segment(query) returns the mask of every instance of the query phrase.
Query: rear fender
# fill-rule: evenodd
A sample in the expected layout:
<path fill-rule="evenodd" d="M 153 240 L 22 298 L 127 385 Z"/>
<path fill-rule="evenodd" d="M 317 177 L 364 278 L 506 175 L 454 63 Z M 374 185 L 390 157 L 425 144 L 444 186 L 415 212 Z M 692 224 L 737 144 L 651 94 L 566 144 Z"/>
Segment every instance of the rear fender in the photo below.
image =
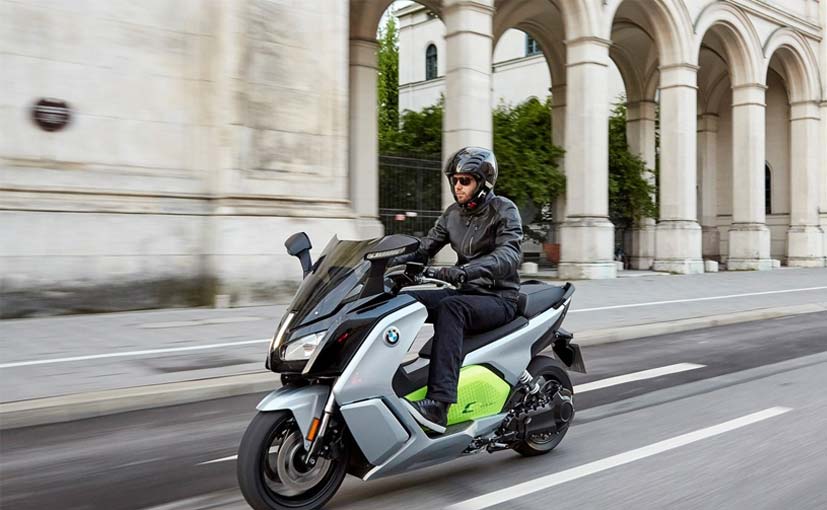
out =
<path fill-rule="evenodd" d="M 262 399 L 257 406 L 257 411 L 264 412 L 286 410 L 290 411 L 293 415 L 305 441 L 305 447 L 309 446 L 307 439 L 311 425 L 314 418 L 321 418 L 326 403 L 330 395 L 331 387 L 321 384 L 296 387 L 292 386 L 284 386 L 272 392 Z"/>

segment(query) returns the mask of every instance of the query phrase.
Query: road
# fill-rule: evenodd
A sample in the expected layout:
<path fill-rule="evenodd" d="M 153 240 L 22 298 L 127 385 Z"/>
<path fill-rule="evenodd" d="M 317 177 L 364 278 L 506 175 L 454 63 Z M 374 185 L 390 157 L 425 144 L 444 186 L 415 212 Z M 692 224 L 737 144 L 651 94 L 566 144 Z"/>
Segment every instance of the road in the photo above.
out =
<path fill-rule="evenodd" d="M 564 442 L 550 455 L 526 460 L 510 452 L 477 455 L 440 466 L 368 483 L 349 477 L 328 509 L 498 508 L 502 509 L 587 508 L 708 508 L 827 509 L 827 312 L 793 317 L 721 327 L 586 348 L 584 352 L 590 372 L 575 378 L 578 415 Z M 22 510 L 47 508 L 120 510 L 153 508 L 157 510 L 246 509 L 237 490 L 233 460 L 204 463 L 232 455 L 261 395 L 246 396 L 64 423 L 1 432 L 0 492 L 4 509 Z M 637 381 L 612 378 L 670 366 L 658 378 L 644 372 Z"/>

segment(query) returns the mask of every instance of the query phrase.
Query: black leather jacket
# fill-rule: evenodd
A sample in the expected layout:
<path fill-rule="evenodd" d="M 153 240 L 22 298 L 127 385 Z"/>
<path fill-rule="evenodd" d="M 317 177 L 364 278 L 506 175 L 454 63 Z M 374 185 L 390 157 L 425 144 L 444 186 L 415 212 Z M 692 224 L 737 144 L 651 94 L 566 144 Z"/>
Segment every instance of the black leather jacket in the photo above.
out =
<path fill-rule="evenodd" d="M 516 205 L 508 199 L 490 193 L 485 202 L 472 211 L 467 210 L 454 203 L 445 210 L 425 237 L 420 239 L 421 243 L 418 252 L 397 259 L 394 263 L 402 263 L 412 259 L 426 264 L 442 248 L 449 243 L 458 256 L 457 264 L 466 271 L 468 280 L 461 290 L 478 293 L 495 294 L 514 302 L 518 301 L 519 289 L 519 276 L 517 270 L 522 258 L 521 245 L 523 237 L 521 219 Z"/>

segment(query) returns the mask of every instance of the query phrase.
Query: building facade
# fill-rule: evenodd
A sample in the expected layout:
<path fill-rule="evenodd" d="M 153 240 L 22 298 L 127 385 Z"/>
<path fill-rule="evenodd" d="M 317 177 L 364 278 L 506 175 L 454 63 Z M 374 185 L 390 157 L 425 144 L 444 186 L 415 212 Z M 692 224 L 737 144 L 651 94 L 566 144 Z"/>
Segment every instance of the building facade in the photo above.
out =
<path fill-rule="evenodd" d="M 296 230 L 308 231 L 318 251 L 334 233 L 345 239 L 379 234 L 377 184 L 376 30 L 391 0 L 324 0 L 300 3 L 277 0 L 195 0 L 116 3 L 105 1 L 28 3 L 0 0 L 0 51 L 3 85 L 0 97 L 0 273 L 4 317 L 70 310 L 122 309 L 185 304 L 271 302 L 295 287 L 300 275 L 298 264 L 284 253 L 283 239 Z M 443 143 L 445 154 L 467 145 L 491 146 L 492 51 L 509 28 L 520 29 L 537 41 L 546 60 L 554 99 L 554 143 L 565 147 L 566 196 L 559 204 L 563 278 L 613 278 L 613 227 L 608 220 L 606 103 L 592 100 L 608 96 L 610 60 L 616 64 L 626 86 L 630 146 L 651 165 L 659 157 L 659 218 L 642 221 L 634 236 L 635 264 L 682 273 L 701 272 L 703 258 L 720 258 L 731 269 L 768 269 L 775 248 L 790 265 L 824 266 L 827 222 L 827 3 L 823 0 L 580 0 L 427 0 L 422 3 L 444 23 L 444 48 L 438 53 L 436 75 L 444 77 L 445 109 Z M 60 130 L 46 131 L 31 119 L 41 98 L 66 102 L 70 121 Z M 660 150 L 655 154 L 655 105 L 660 110 Z M 786 115 L 785 122 L 768 130 L 767 119 Z M 766 208 L 768 181 L 772 204 Z"/>

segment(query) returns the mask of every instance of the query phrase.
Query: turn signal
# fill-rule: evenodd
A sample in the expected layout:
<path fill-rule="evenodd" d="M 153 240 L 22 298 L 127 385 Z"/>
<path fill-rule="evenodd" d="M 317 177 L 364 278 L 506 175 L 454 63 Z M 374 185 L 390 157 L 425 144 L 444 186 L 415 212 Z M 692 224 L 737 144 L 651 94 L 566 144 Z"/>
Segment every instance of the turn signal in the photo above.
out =
<path fill-rule="evenodd" d="M 312 442 L 315 438 L 317 434 L 320 423 L 320 421 L 318 418 L 314 418 L 312 422 L 306 439 Z"/>

